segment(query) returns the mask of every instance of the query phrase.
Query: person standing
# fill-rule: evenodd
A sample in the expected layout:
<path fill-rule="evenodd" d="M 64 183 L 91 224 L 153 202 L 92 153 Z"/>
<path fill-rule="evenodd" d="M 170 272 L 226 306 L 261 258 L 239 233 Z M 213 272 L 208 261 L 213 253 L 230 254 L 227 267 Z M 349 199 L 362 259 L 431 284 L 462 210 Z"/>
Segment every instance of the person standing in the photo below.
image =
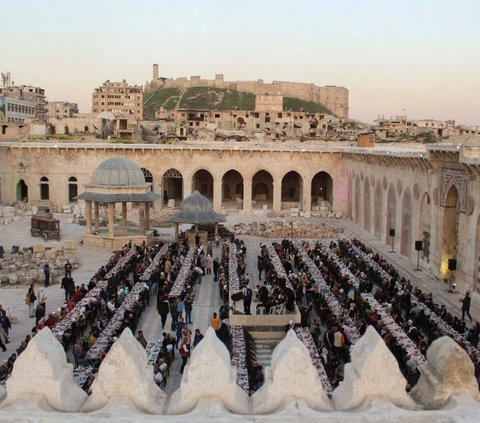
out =
<path fill-rule="evenodd" d="M 163 292 L 159 291 L 158 295 L 157 296 L 157 309 L 158 313 L 161 317 L 162 329 L 164 329 L 169 311 L 169 303 L 166 296 Z"/>
<path fill-rule="evenodd" d="M 47 263 L 45 263 L 43 267 L 44 279 L 45 287 L 47 287 L 49 286 L 50 276 L 50 271 L 49 264 Z"/>
<path fill-rule="evenodd" d="M 204 335 L 199 331 L 201 330 L 197 328 L 195 331 L 193 346 L 194 349 L 198 344 L 204 337 Z"/>
<path fill-rule="evenodd" d="M 185 366 L 186 366 L 188 359 L 190 355 L 190 349 L 188 345 L 184 343 L 182 343 L 179 351 L 182 359 L 182 365 L 180 370 L 180 374 L 183 374 Z"/>
<path fill-rule="evenodd" d="M 465 313 L 467 314 L 471 322 L 472 320 L 472 318 L 469 311 L 471 302 L 470 293 L 467 291 L 463 299 L 460 300 L 461 303 L 462 301 L 462 319 L 464 322 L 465 318 Z"/>
<path fill-rule="evenodd" d="M 72 265 L 68 259 L 67 259 L 66 263 L 64 267 L 65 272 L 65 276 L 71 278 L 72 266 Z"/>
<path fill-rule="evenodd" d="M 219 263 L 217 256 L 213 261 L 213 268 L 214 278 L 214 282 L 216 282 L 218 281 L 218 277 Z"/>
<path fill-rule="evenodd" d="M 186 326 L 185 324 L 182 316 L 180 316 L 178 320 L 178 322 L 176 326 L 176 343 L 175 345 L 178 350 L 178 345 L 182 337 L 183 328 Z"/>
<path fill-rule="evenodd" d="M 26 299 L 26 304 L 28 304 L 29 308 L 29 317 L 31 318 L 35 317 L 35 309 L 34 304 L 37 299 L 36 294 L 35 296 L 34 284 L 32 283 L 29 288 L 27 292 Z"/>
<path fill-rule="evenodd" d="M 220 242 L 221 238 L 219 234 L 217 234 L 215 238 L 215 247 L 218 248 L 220 247 Z"/>
<path fill-rule="evenodd" d="M 2 307 L 0 304 L 0 325 L 5 335 L 5 343 L 9 343 L 8 339 L 9 333 L 10 328 L 11 330 L 11 323 L 8 317 L 6 312 Z"/>
<path fill-rule="evenodd" d="M 211 319 L 211 324 L 214 330 L 217 332 L 220 326 L 220 319 L 217 315 L 217 313 L 213 313 L 213 317 Z"/>
<path fill-rule="evenodd" d="M 192 312 L 193 306 L 193 298 L 191 295 L 187 295 L 185 298 L 184 304 L 185 310 L 185 319 L 187 324 L 191 324 L 193 323 L 191 319 Z"/>
<path fill-rule="evenodd" d="M 244 312 L 246 315 L 250 315 L 251 313 L 250 309 L 253 296 L 253 292 L 251 288 L 248 286 L 247 285 L 244 291 L 244 298 L 243 300 Z"/>
<path fill-rule="evenodd" d="M 211 275 L 212 272 L 213 260 L 211 256 L 212 255 L 207 255 L 205 266 L 206 268 L 206 273 L 207 275 Z"/>
<path fill-rule="evenodd" d="M 47 297 L 45 294 L 43 289 L 40 289 L 38 292 L 37 298 L 38 302 L 38 305 L 43 307 L 45 311 L 46 307 L 46 301 Z"/>

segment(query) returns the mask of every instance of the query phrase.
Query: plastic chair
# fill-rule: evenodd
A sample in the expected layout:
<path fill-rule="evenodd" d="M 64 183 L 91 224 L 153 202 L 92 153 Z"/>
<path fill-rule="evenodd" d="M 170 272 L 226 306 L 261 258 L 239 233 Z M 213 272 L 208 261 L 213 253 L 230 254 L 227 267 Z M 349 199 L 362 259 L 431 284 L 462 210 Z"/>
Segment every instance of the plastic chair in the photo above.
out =
<path fill-rule="evenodd" d="M 260 307 L 257 307 L 256 312 L 257 315 L 265 315 L 266 313 L 266 307 L 262 306 L 258 306 Z"/>

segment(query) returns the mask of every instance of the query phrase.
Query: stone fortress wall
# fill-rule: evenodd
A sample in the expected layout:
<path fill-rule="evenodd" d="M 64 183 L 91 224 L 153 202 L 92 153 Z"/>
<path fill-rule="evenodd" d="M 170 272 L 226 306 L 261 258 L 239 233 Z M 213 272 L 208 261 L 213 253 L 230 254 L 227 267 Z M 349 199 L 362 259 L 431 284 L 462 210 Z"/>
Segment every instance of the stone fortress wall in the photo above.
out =
<path fill-rule="evenodd" d="M 297 82 L 279 81 L 272 81 L 272 83 L 267 83 L 260 79 L 256 81 L 224 81 L 224 74 L 216 74 L 214 79 L 204 79 L 199 76 L 183 77 L 172 79 L 159 78 L 158 73 L 158 65 L 154 65 L 153 78 L 145 87 L 145 92 L 150 92 L 160 88 L 172 88 L 185 89 L 193 87 L 206 87 L 242 91 L 252 93 L 256 95 L 263 94 L 279 94 L 289 97 L 295 97 L 307 101 L 311 101 L 322 104 L 334 113 L 340 118 L 344 119 L 348 118 L 349 108 L 349 93 L 347 88 L 330 85 L 326 86 L 318 86 L 314 84 Z"/>

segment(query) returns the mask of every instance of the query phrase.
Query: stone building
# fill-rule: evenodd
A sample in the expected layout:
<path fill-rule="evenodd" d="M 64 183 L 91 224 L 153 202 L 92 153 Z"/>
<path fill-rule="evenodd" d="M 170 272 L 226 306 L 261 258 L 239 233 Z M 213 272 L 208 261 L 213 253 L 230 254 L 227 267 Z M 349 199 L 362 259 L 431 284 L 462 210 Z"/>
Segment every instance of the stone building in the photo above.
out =
<path fill-rule="evenodd" d="M 323 113 L 317 113 L 282 111 L 281 106 L 279 110 L 267 110 L 267 107 L 278 107 L 278 101 L 276 105 L 262 103 L 259 110 L 252 111 L 238 110 L 181 109 L 169 111 L 161 109 L 155 114 L 158 121 L 175 123 L 175 133 L 180 136 L 197 135 L 197 131 L 202 128 L 206 128 L 212 131 L 241 131 L 252 134 L 256 132 L 264 134 L 266 138 L 275 139 L 290 137 L 322 137 L 332 130 L 338 121 L 334 116 Z M 215 140 L 214 132 L 211 138 Z"/>
<path fill-rule="evenodd" d="M 27 119 L 31 119 L 35 118 L 36 108 L 35 104 L 29 101 L 11 97 L 0 96 L 0 123 L 10 122 L 23 123 Z"/>
<path fill-rule="evenodd" d="M 282 144 L 251 145 L 247 143 L 183 143 L 179 145 L 133 145 L 73 143 L 58 144 L 40 143 L 1 143 L 0 148 L 0 201 L 8 204 L 26 197 L 33 204 L 47 204 L 60 210 L 64 204 L 75 201 L 73 193 L 80 194 L 95 168 L 110 157 L 124 156 L 135 162 L 145 175 L 145 180 L 160 197 L 153 206 L 161 209 L 171 199 L 176 205 L 196 190 L 213 202 L 214 211 L 228 213 L 290 215 L 317 216 L 324 207 L 332 213 L 340 213 L 352 219 L 380 240 L 393 247 L 396 252 L 416 262 L 415 241 L 422 241 L 420 264 L 431 271 L 440 279 L 454 277 L 461 292 L 468 289 L 475 291 L 479 288 L 480 236 L 480 210 L 477 203 L 480 196 L 480 149 L 478 142 L 469 143 L 463 138 L 462 143 L 415 145 L 409 148 L 393 147 L 357 148 L 353 147 L 289 146 Z M 49 185 L 50 198 L 41 198 L 43 185 Z M 456 271 L 448 271 L 448 261 L 456 259 Z M 389 236 L 393 228 L 396 236 Z"/>
<path fill-rule="evenodd" d="M 143 88 L 140 86 L 131 86 L 124 80 L 121 82 L 111 82 L 108 80 L 103 84 L 94 90 L 92 97 L 92 111 L 95 115 L 104 112 L 110 112 L 117 116 L 120 115 L 125 118 L 139 120 L 143 118 Z"/>
<path fill-rule="evenodd" d="M 71 118 L 79 112 L 77 103 L 72 103 L 64 101 L 57 101 L 53 102 L 48 102 L 47 107 L 47 117 L 50 118 L 60 119 L 67 118 Z"/>
<path fill-rule="evenodd" d="M 21 85 L 17 86 L 0 87 L 0 96 L 3 96 L 26 101 L 30 102 L 35 104 L 35 117 L 38 119 L 45 119 L 47 113 L 46 104 L 45 90 L 39 87 L 35 87 L 30 85 Z"/>
<path fill-rule="evenodd" d="M 266 83 L 260 79 L 256 81 L 225 81 L 223 74 L 216 74 L 214 80 L 203 79 L 199 76 L 191 76 L 190 79 L 183 77 L 172 79 L 159 77 L 158 69 L 158 65 L 153 65 L 153 80 L 145 86 L 145 92 L 151 92 L 161 88 L 176 88 L 183 89 L 193 87 L 206 87 L 228 89 L 252 93 L 256 95 L 279 95 L 293 97 L 322 104 L 330 110 L 337 116 L 342 119 L 348 119 L 349 105 L 348 88 L 329 85 L 320 87 L 314 84 L 296 82 L 280 81 L 274 81 L 271 83 Z"/>

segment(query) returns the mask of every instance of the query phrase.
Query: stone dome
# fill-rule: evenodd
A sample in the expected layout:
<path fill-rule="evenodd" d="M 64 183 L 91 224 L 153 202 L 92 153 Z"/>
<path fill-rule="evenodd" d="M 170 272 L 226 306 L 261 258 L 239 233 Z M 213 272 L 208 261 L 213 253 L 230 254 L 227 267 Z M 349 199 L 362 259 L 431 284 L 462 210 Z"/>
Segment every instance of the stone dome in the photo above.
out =
<path fill-rule="evenodd" d="M 130 160 L 124 157 L 113 157 L 103 162 L 97 167 L 92 176 L 91 185 L 113 186 L 145 186 L 146 183 L 144 175 L 140 167 Z"/>
<path fill-rule="evenodd" d="M 184 199 L 181 206 L 181 210 L 175 215 L 168 219 L 170 221 L 180 223 L 185 223 L 202 224 L 222 222 L 225 221 L 225 217 L 216 213 L 213 209 L 211 202 L 197 191 L 194 191 L 190 196 Z"/>

